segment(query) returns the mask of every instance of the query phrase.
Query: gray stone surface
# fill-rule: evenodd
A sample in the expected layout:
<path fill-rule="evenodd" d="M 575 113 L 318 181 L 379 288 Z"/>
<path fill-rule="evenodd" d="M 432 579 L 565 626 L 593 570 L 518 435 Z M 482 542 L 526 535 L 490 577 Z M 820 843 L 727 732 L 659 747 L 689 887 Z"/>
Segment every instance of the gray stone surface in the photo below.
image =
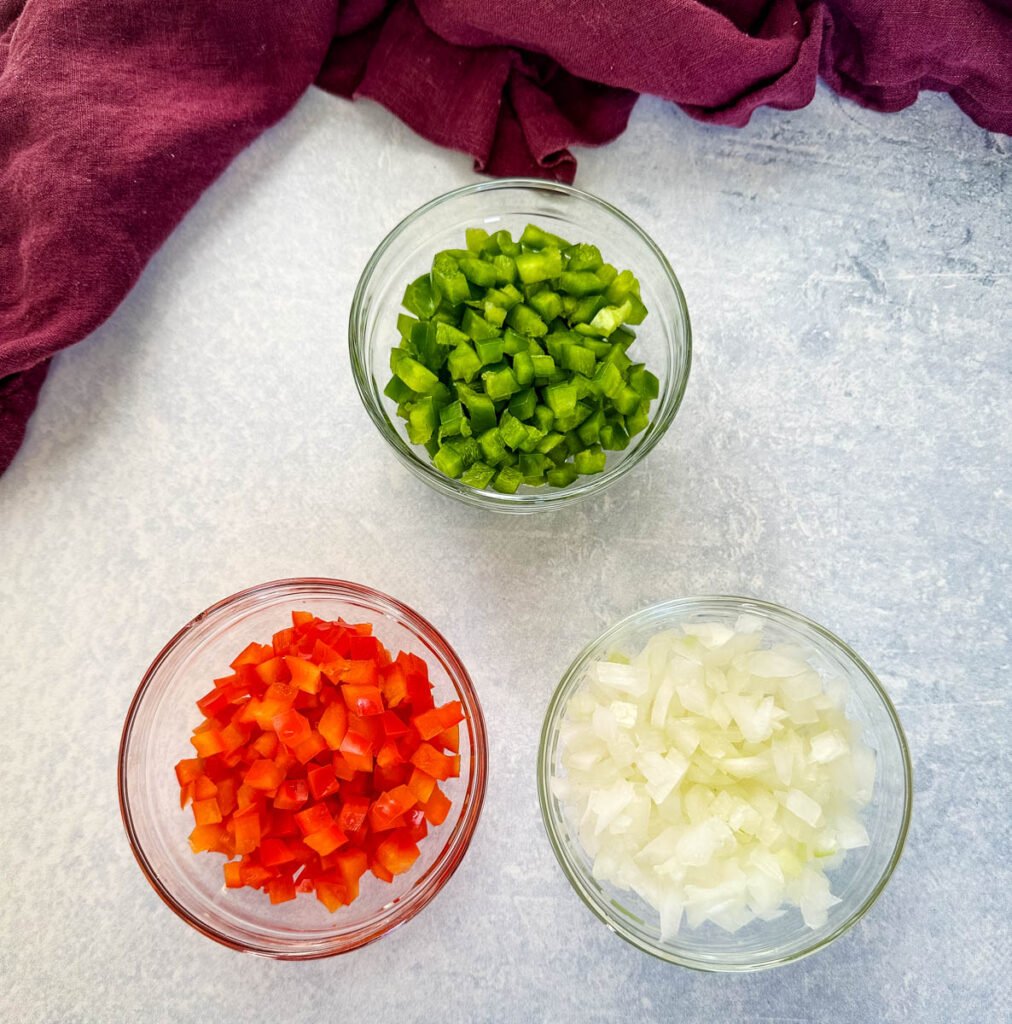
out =
<path fill-rule="evenodd" d="M 425 144 L 381 109 L 310 93 L 287 119 L 240 157 L 173 235 L 113 319 L 56 362 L 21 454 L 0 485 L 0 610 L 5 728 L 0 733 L 0 1019 L 14 1021 L 578 1021 L 781 1022 L 1000 1022 L 1009 1020 L 1010 798 L 1009 610 L 1010 472 L 1010 141 L 978 129 L 944 98 L 930 96 L 896 117 L 865 112 L 822 91 L 801 113 L 760 112 L 743 132 L 702 126 L 658 102 L 641 102 L 623 139 L 582 157 L 578 184 L 622 206 L 654 235 L 681 276 L 695 325 L 695 361 L 686 401 L 668 436 L 644 465 L 597 503 L 524 520 L 483 514 L 439 497 L 401 468 L 373 429 L 352 388 L 344 323 L 359 269 L 388 228 L 425 199 L 475 178 L 467 160 Z M 737 591 L 785 603 L 830 626 L 867 657 L 897 702 L 915 758 L 916 800 L 908 848 L 890 887 L 868 917 L 827 951 L 786 969 L 749 976 L 703 976 L 654 962 L 612 936 L 580 903 L 557 868 L 540 823 L 533 776 L 538 727 L 555 680 L 585 641 L 622 615 L 663 597 Z M 472 669 L 491 731 L 491 775 L 485 812 L 469 856 L 433 906 L 395 934 L 349 957 L 297 966 L 242 957 L 201 938 L 165 909 L 135 866 L 118 821 L 115 756 L 124 713 L 142 672 L 167 637 L 198 610 L 248 584 L 301 573 L 357 579 L 399 596 L 435 622 Z"/>

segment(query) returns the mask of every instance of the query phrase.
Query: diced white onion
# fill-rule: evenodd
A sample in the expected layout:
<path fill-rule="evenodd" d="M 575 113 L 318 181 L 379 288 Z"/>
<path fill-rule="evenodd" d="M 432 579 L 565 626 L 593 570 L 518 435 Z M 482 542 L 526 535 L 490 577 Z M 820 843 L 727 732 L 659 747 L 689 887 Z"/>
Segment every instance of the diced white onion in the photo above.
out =
<path fill-rule="evenodd" d="M 633 891 L 657 910 L 662 939 L 675 937 L 684 919 L 691 928 L 709 922 L 732 932 L 757 919 L 770 921 L 796 906 L 809 928 L 823 927 L 835 903 L 825 871 L 838 865 L 848 850 L 866 846 L 870 840 L 858 814 L 872 797 L 875 779 L 875 754 L 860 741 L 860 724 L 846 717 L 847 688 L 842 679 L 822 677 L 811 654 L 794 645 L 764 645 L 761 619 L 742 615 L 733 629 L 722 623 L 700 622 L 653 636 L 639 653 L 592 664 L 586 685 L 571 698 L 560 731 L 563 775 L 550 781 L 552 792 L 564 807 L 590 857 L 594 877 Z"/>

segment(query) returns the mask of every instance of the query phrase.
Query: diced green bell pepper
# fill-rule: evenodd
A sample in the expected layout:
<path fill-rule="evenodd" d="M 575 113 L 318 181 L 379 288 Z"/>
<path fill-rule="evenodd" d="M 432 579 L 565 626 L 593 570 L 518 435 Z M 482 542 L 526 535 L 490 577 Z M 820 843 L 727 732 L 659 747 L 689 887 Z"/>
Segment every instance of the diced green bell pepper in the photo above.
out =
<path fill-rule="evenodd" d="M 606 461 L 606 454 L 598 444 L 578 452 L 574 456 L 574 468 L 579 475 L 589 475 L 603 472 Z"/>

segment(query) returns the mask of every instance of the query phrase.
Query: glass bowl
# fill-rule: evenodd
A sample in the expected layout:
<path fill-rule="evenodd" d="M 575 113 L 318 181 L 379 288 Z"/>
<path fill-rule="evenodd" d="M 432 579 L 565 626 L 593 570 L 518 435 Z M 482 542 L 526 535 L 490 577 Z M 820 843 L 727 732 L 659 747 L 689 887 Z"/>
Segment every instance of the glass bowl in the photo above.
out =
<path fill-rule="evenodd" d="M 182 919 L 208 937 L 237 950 L 285 960 L 306 960 L 347 952 L 376 939 L 411 918 L 431 901 L 460 863 L 474 831 L 483 802 L 487 773 L 487 740 L 482 712 L 471 679 L 452 649 L 431 624 L 401 602 L 357 583 L 309 578 L 265 583 L 224 599 L 198 615 L 169 641 L 145 674 L 127 714 L 120 745 L 118 779 L 121 814 L 136 860 L 158 894 Z M 310 894 L 273 906 L 263 893 L 249 889 L 224 889 L 221 855 L 191 852 L 187 838 L 193 826 L 191 810 L 181 811 L 173 768 L 180 758 L 194 756 L 187 737 L 200 718 L 194 702 L 210 688 L 212 679 L 228 671 L 229 662 L 252 640 L 269 642 L 273 633 L 289 624 L 292 610 L 305 610 L 324 618 L 372 622 L 378 637 L 389 649 L 415 653 L 427 661 L 437 703 L 460 699 L 467 715 L 460 731 L 461 776 L 444 784 L 453 806 L 446 820 L 420 843 L 421 855 L 410 870 L 387 885 L 366 872 L 358 899 L 332 914 Z"/>
<path fill-rule="evenodd" d="M 357 389 L 373 422 L 403 464 L 437 490 L 475 506 L 507 512 L 522 513 L 554 508 L 598 493 L 628 473 L 654 448 L 673 420 L 686 386 L 691 362 L 691 332 L 687 306 L 679 283 L 662 251 L 633 220 L 605 201 L 564 184 L 521 178 L 485 182 L 461 188 L 430 201 L 403 220 L 381 243 L 367 263 L 356 290 L 349 320 L 350 357 Z M 390 376 L 389 353 L 397 341 L 396 323 L 406 285 L 429 269 L 433 255 L 441 249 L 463 247 L 465 228 L 483 226 L 490 232 L 506 227 L 516 238 L 530 221 L 571 239 L 598 245 L 606 261 L 637 275 L 649 314 L 638 331 L 633 351 L 660 380 L 660 395 L 652 405 L 652 423 L 621 452 L 609 452 L 603 473 L 581 477 L 566 489 L 521 487 L 515 495 L 475 489 L 443 475 L 432 465 L 423 447 L 410 444 L 402 427 L 394 423 L 395 406 L 381 393 Z"/>
<path fill-rule="evenodd" d="M 552 847 L 567 878 L 588 907 L 614 932 L 644 952 L 678 965 L 706 971 L 741 972 L 777 966 L 810 955 L 840 936 L 867 912 L 886 885 L 900 857 L 909 825 L 912 797 L 910 760 L 906 742 L 893 705 L 875 676 L 859 656 L 825 628 L 784 607 L 741 597 L 720 596 L 673 600 L 649 607 L 623 619 L 587 646 L 569 668 L 552 697 L 543 726 L 538 757 L 538 789 L 543 818 Z M 796 907 L 772 921 L 755 920 L 732 935 L 709 922 L 693 930 L 684 921 L 676 937 L 662 942 L 657 912 L 634 893 L 595 879 L 575 827 L 551 789 L 551 779 L 562 772 L 559 728 L 570 698 L 584 683 L 590 663 L 613 653 L 636 654 L 653 634 L 681 624 L 715 621 L 732 626 L 742 613 L 762 619 L 765 641 L 803 645 L 811 652 L 810 661 L 824 678 L 841 677 L 849 686 L 846 714 L 863 725 L 862 740 L 876 755 L 876 775 L 872 799 L 860 815 L 871 840 L 867 847 L 848 851 L 841 865 L 827 874 L 834 894 L 842 901 L 831 908 L 824 927 L 808 929 Z"/>

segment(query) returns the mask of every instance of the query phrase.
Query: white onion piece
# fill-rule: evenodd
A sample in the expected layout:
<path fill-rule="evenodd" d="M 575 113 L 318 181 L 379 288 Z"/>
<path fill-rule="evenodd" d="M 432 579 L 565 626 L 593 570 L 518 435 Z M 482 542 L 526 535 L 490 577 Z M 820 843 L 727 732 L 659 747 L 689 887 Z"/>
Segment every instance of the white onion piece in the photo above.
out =
<path fill-rule="evenodd" d="M 836 900 L 824 872 L 839 865 L 848 850 L 868 845 L 869 838 L 858 812 L 871 800 L 875 778 L 875 755 L 861 741 L 859 724 L 846 717 L 847 686 L 841 678 L 823 679 L 806 651 L 794 645 L 764 645 L 761 620 L 742 615 L 734 627 L 705 621 L 654 635 L 636 656 L 592 663 L 586 685 L 571 698 L 559 733 L 563 773 L 550 784 L 591 860 L 594 877 L 633 891 L 657 910 L 663 940 L 676 936 L 684 919 L 691 928 L 710 922 L 732 933 L 756 919 L 771 920 L 796 906 L 808 927 L 821 928 Z"/>

